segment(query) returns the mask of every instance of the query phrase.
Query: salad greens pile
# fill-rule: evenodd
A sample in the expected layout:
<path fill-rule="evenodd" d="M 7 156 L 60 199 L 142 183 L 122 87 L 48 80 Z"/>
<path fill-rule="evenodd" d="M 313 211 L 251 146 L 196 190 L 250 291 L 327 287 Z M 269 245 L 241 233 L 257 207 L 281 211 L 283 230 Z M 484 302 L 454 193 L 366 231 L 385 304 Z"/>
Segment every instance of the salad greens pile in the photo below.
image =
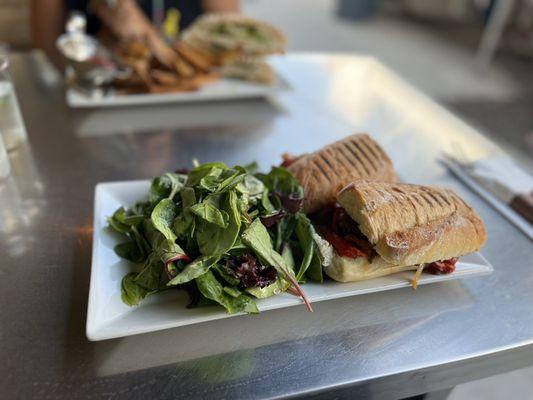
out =
<path fill-rule="evenodd" d="M 230 313 L 242 312 L 258 313 L 255 298 L 266 298 L 285 291 L 300 295 L 310 310 L 310 306 L 299 284 L 309 280 L 322 282 L 321 254 L 315 240 L 316 234 L 309 220 L 302 210 L 304 190 L 289 171 L 281 167 L 273 167 L 269 174 L 256 173 L 257 165 L 229 167 L 223 163 L 208 163 L 197 166 L 188 173 L 167 173 L 152 180 L 148 201 L 138 203 L 129 209 L 120 208 L 108 219 L 109 227 L 128 239 L 115 247 L 115 252 L 121 257 L 137 264 L 137 271 L 125 275 L 121 285 L 123 302 L 133 307 L 149 295 L 166 290 L 185 290 L 189 295 L 189 307 L 217 302 Z"/>

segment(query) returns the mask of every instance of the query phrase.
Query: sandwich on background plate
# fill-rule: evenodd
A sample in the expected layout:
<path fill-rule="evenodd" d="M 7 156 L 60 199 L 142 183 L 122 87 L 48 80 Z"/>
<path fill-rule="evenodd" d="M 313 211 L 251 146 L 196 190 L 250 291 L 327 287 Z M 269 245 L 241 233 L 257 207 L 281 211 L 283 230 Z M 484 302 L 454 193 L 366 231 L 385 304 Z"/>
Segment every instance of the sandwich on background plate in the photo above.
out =
<path fill-rule="evenodd" d="M 337 196 L 338 205 L 315 215 L 313 219 L 319 233 L 333 247 L 333 254 L 324 267 L 325 273 L 335 280 L 343 282 L 364 280 L 408 270 L 417 270 L 413 286 L 423 270 L 436 274 L 453 273 L 458 257 L 479 250 L 486 240 L 486 233 L 484 225 L 478 214 L 451 190 L 417 185 L 359 180 L 346 186 Z"/>
<path fill-rule="evenodd" d="M 293 174 L 303 187 L 305 191 L 304 208 L 308 213 L 312 213 L 335 205 L 337 193 L 347 185 L 357 179 L 363 179 L 381 181 L 397 181 L 397 176 L 390 159 L 382 148 L 368 134 L 355 134 L 333 143 L 315 152 L 295 157 L 285 155 L 283 165 Z"/>
<path fill-rule="evenodd" d="M 269 23 L 251 18 L 240 14 L 226 13 L 209 13 L 200 17 L 188 28 L 183 33 L 182 40 L 189 45 L 205 50 L 222 59 L 245 55 L 252 56 L 262 56 L 283 52 L 287 41 L 282 32 Z"/>

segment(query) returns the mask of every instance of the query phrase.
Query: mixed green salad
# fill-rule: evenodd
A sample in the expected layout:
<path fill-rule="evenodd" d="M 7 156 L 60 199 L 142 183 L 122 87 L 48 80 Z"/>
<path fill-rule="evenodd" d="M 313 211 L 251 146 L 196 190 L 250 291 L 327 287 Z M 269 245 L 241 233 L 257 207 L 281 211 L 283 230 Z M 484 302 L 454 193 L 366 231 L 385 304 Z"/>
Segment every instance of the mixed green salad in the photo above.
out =
<path fill-rule="evenodd" d="M 138 305 L 144 298 L 158 292 L 169 290 L 185 290 L 189 295 L 189 307 L 217 303 L 225 308 L 228 313 L 258 313 L 255 299 L 265 298 L 287 291 L 301 297 L 311 312 L 311 307 L 300 285 L 308 280 L 323 282 L 319 239 L 303 210 L 303 189 L 289 171 L 282 167 L 273 167 L 268 174 L 258 173 L 256 165 L 229 167 L 223 163 L 205 163 L 196 167 L 187 173 L 170 172 L 154 179 L 151 184 L 148 200 L 127 209 L 121 207 L 108 219 L 109 227 L 122 235 L 126 240 L 115 247 L 115 253 L 137 265 L 137 270 L 124 276 L 121 284 L 122 300 L 130 306 Z"/>

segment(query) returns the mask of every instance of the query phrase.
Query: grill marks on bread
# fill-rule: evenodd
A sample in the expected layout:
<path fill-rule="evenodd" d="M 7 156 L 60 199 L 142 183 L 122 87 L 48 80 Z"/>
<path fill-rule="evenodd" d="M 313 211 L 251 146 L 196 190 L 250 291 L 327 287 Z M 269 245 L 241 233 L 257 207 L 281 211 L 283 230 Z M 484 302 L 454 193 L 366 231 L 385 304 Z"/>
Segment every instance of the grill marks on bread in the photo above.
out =
<path fill-rule="evenodd" d="M 338 200 L 352 218 L 358 223 L 361 230 L 373 245 L 378 253 L 389 262 L 397 264 L 412 264 L 430 262 L 458 256 L 478 250 L 486 239 L 485 227 L 477 213 L 452 191 L 432 187 L 382 182 L 356 181 L 339 193 Z"/>
<path fill-rule="evenodd" d="M 344 139 L 331 144 L 316 152 L 305 155 L 288 167 L 305 189 L 305 209 L 310 213 L 335 203 L 338 191 L 354 180 L 361 179 L 388 181 L 396 181 L 396 175 L 391 161 L 377 143 L 365 134 L 351 135 Z"/>

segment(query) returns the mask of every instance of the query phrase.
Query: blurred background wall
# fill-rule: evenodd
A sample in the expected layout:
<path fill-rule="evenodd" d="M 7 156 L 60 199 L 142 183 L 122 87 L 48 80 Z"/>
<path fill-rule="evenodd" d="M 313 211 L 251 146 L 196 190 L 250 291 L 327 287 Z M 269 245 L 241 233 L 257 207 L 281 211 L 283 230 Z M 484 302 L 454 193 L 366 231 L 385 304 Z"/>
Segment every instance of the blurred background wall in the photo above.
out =
<path fill-rule="evenodd" d="M 30 47 L 29 11 L 29 0 L 0 0 L 0 42 L 7 42 L 14 48 L 26 48 Z"/>

